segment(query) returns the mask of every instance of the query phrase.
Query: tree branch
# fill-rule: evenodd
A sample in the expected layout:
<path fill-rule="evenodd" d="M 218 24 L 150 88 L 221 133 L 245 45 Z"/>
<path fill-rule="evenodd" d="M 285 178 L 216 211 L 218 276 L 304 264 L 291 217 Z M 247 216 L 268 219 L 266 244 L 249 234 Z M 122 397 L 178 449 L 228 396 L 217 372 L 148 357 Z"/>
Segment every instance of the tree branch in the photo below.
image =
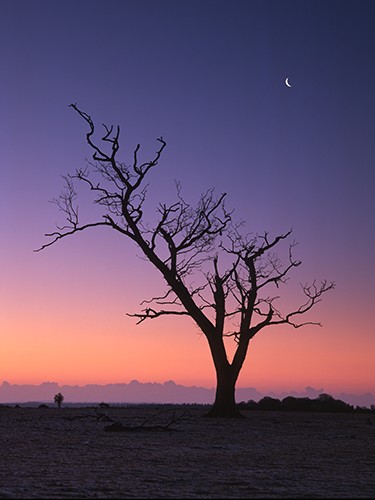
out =
<path fill-rule="evenodd" d="M 271 325 L 288 324 L 296 328 L 309 324 L 321 324 L 308 321 L 300 323 L 296 320 L 309 311 L 320 301 L 323 294 L 334 288 L 335 284 L 323 280 L 318 286 L 315 280 L 311 285 L 302 285 L 305 303 L 284 315 L 276 307 L 277 296 L 268 295 L 269 290 L 286 283 L 292 270 L 302 264 L 292 256 L 296 242 L 290 243 L 285 265 L 274 252 L 275 247 L 290 237 L 292 229 L 273 238 L 266 232 L 260 236 L 240 234 L 241 223 L 235 223 L 225 205 L 226 193 L 216 196 L 213 189 L 205 190 L 194 207 L 183 198 L 180 184 L 176 182 L 177 200 L 173 203 L 167 204 L 160 202 L 156 208 L 156 218 L 152 215 L 153 224 L 145 222 L 147 188 L 145 177 L 158 163 L 167 144 L 162 137 L 157 139 L 159 144 L 151 160 L 140 162 L 140 144 L 135 147 L 130 166 L 117 160 L 120 147 L 120 127 L 103 125 L 105 134 L 97 141 L 94 136 L 96 131 L 92 118 L 75 104 L 70 104 L 87 125 L 86 141 L 91 150 L 93 160 L 83 169 L 77 169 L 74 175 L 64 176 L 65 188 L 59 198 L 52 200 L 65 215 L 66 224 L 45 235 L 52 239 L 35 251 L 40 251 L 65 237 L 92 227 L 108 226 L 132 240 L 143 253 L 144 257 L 162 274 L 167 287 L 166 293 L 142 303 L 150 304 L 139 313 L 127 315 L 138 319 L 137 323 L 167 315 L 190 316 L 207 337 L 217 370 L 224 366 L 238 372 L 244 360 L 249 341 L 260 330 Z M 103 211 L 98 222 L 83 223 L 79 221 L 79 213 L 73 180 L 94 194 L 94 202 Z M 231 336 L 237 343 L 232 366 L 228 361 L 223 338 Z"/>
<path fill-rule="evenodd" d="M 166 315 L 189 315 L 188 311 L 183 310 L 179 311 L 167 310 L 163 310 L 157 311 L 152 308 L 147 308 L 143 310 L 145 312 L 130 314 L 132 313 L 127 313 L 127 316 L 139 318 L 138 324 L 142 323 L 144 320 L 149 319 L 154 319 L 161 316 Z"/>

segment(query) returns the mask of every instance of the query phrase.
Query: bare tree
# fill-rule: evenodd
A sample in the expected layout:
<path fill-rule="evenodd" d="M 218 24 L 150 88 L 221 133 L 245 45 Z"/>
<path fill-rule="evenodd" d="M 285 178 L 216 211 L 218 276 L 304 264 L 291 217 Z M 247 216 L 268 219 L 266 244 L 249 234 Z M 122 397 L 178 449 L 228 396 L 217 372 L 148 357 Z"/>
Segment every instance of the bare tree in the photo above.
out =
<path fill-rule="evenodd" d="M 60 408 L 62 404 L 63 400 L 64 402 L 64 397 L 60 391 L 59 393 L 57 393 L 54 397 L 54 401 L 58 406 Z"/>
<path fill-rule="evenodd" d="M 50 239 L 38 251 L 50 246 L 65 237 L 89 228 L 102 226 L 109 227 L 133 241 L 164 278 L 167 287 L 162 295 L 143 302 L 145 307 L 138 313 L 128 314 L 141 322 L 167 315 L 187 315 L 192 319 L 207 338 L 216 373 L 216 397 L 208 416 L 232 417 L 240 416 L 235 399 L 236 383 L 247 354 L 250 340 L 265 327 L 287 324 L 297 329 L 307 324 L 319 324 L 299 319 L 320 301 L 324 293 L 334 288 L 334 283 L 325 281 L 302 285 L 302 299 L 300 305 L 286 312 L 279 311 L 277 289 L 287 281 L 290 271 L 302 264 L 292 256 L 296 243 L 290 240 L 292 229 L 273 238 L 266 232 L 258 236 L 241 235 L 242 223 L 235 223 L 231 213 L 225 206 L 226 193 L 216 196 L 212 188 L 202 194 L 196 206 L 190 204 L 183 198 L 180 184 L 176 185 L 176 202 L 169 204 L 159 203 L 157 210 L 158 218 L 152 225 L 145 220 L 144 214 L 147 191 L 145 179 L 150 170 L 157 166 L 166 144 L 162 136 L 158 139 L 159 147 L 151 161 L 139 162 L 140 144 L 134 149 L 131 166 L 118 161 L 120 129 L 104 125 L 105 135 L 99 140 L 94 138 L 95 129 L 93 119 L 74 104 L 70 104 L 88 126 L 86 140 L 93 153 L 92 160 L 83 168 L 65 177 L 65 189 L 57 199 L 53 200 L 66 217 L 65 225 L 46 235 Z M 74 180 L 82 183 L 95 194 L 94 203 L 102 208 L 101 219 L 86 223 L 80 222 Z M 282 262 L 273 250 L 286 241 L 286 263 Z M 230 336 L 236 344 L 233 356 L 229 359 L 226 342 Z"/>

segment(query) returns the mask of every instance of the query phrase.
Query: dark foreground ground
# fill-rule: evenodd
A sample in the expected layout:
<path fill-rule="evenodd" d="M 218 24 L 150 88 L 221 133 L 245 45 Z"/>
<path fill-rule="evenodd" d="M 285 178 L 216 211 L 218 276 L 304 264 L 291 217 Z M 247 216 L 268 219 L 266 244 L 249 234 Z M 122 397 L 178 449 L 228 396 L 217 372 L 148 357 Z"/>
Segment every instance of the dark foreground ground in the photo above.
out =
<path fill-rule="evenodd" d="M 244 420 L 201 419 L 202 409 L 150 407 L 141 408 L 28 408 L 0 407 L 0 498 L 375 498 L 375 416 L 366 414 L 278 412 L 246 411 Z M 105 428 L 120 421 L 122 432 L 107 432 Z M 132 427 L 127 432 L 123 427 Z"/>

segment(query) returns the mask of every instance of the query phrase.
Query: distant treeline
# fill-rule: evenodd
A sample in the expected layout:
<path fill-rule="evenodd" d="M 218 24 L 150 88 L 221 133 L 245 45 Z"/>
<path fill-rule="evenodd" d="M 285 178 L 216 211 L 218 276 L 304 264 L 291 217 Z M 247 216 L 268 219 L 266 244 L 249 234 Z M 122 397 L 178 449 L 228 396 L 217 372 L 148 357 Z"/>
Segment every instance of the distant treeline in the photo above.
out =
<path fill-rule="evenodd" d="M 368 412 L 375 413 L 375 404 L 370 406 L 370 408 L 351 405 L 326 393 L 322 393 L 315 400 L 308 397 L 298 397 L 288 396 L 281 400 L 273 397 L 265 396 L 257 402 L 253 400 L 239 403 L 238 406 L 243 409 L 250 410 L 277 411 L 295 411 L 318 412 L 345 412 L 347 413 L 360 412 L 364 413 Z"/>
<path fill-rule="evenodd" d="M 375 404 L 371 404 L 370 407 L 360 406 L 354 406 L 332 396 L 326 393 L 322 393 L 316 398 L 288 396 L 282 399 L 278 399 L 270 396 L 265 396 L 257 402 L 254 400 L 243 401 L 237 404 L 239 408 L 243 410 L 266 411 L 289 411 L 312 412 L 333 412 L 356 413 L 375 413 Z M 206 403 L 107 403 L 103 402 L 99 403 L 73 403 L 69 402 L 61 404 L 63 407 L 78 408 L 84 407 L 89 408 L 95 407 L 106 408 L 145 408 L 168 409 L 182 408 L 187 409 L 206 409 L 212 405 Z M 13 407 L 18 408 L 22 407 L 35 408 L 47 408 L 56 406 L 55 404 L 50 405 L 40 402 L 32 401 L 24 403 L 17 403 Z M 9 409 L 12 405 L 0 403 L 0 408 L 5 407 Z"/>

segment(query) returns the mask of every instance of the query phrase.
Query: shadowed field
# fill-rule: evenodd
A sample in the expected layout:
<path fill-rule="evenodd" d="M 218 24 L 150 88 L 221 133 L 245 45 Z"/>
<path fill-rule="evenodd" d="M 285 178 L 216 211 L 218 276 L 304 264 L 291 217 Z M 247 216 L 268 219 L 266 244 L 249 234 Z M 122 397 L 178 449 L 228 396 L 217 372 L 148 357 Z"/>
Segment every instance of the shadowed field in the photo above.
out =
<path fill-rule="evenodd" d="M 22 408 L 0 407 L 0 498 L 312 498 L 373 498 L 375 494 L 375 420 L 373 415 L 361 414 L 245 411 L 246 419 L 234 420 L 201 418 L 203 409 L 178 407 L 173 408 L 154 407 L 104 408 Z M 107 432 L 110 426 L 122 432 Z"/>

